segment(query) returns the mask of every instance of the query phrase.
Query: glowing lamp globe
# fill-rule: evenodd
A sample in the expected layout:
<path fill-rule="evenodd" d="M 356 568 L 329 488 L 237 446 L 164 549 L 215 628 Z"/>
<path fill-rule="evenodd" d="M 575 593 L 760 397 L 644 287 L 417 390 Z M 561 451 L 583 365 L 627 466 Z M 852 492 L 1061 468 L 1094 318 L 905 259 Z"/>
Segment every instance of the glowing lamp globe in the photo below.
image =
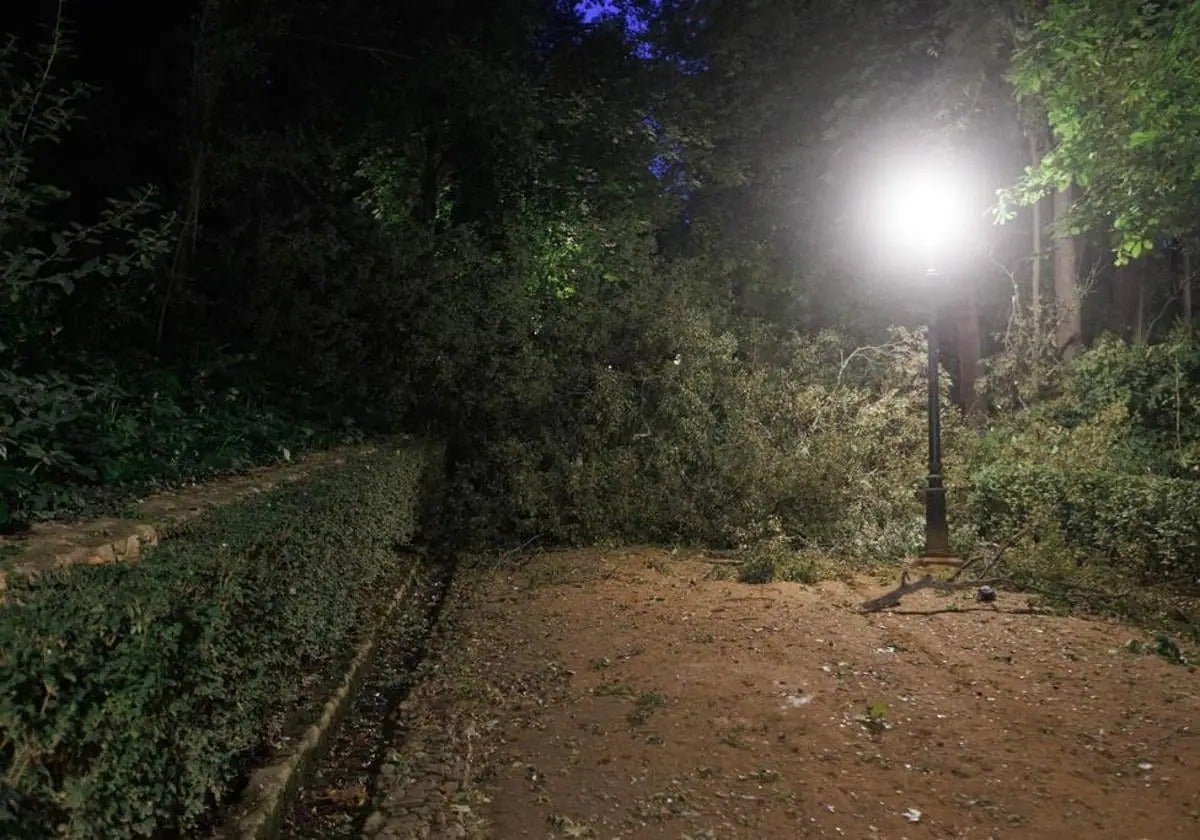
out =
<path fill-rule="evenodd" d="M 954 251 L 962 247 L 971 213 L 969 194 L 963 181 L 952 170 L 910 165 L 897 167 L 885 176 L 877 209 L 878 227 L 890 251 L 921 262 L 923 268 L 930 270 Z"/>

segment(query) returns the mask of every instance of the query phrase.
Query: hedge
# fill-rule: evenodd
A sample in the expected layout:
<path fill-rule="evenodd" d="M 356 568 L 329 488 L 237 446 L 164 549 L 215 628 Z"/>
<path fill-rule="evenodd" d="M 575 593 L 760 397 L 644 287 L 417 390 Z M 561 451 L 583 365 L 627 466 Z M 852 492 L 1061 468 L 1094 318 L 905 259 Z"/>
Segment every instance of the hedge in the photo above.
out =
<path fill-rule="evenodd" d="M 997 463 L 981 469 L 973 476 L 975 516 L 985 536 L 1002 536 L 1018 528 L 1052 523 L 1060 528 L 1064 543 L 1084 557 L 1102 557 L 1140 572 L 1148 580 L 1194 580 L 1200 576 L 1200 481 L 1086 469 L 1063 470 L 1041 465 Z"/>
<path fill-rule="evenodd" d="M 0 617 L 0 836 L 135 837 L 172 835 L 196 829 L 215 805 L 227 799 L 254 759 L 269 748 L 272 725 L 298 700 L 305 674 L 331 672 L 370 617 L 380 589 L 397 576 L 397 549 L 415 536 L 437 455 L 431 448 L 384 448 L 351 459 L 299 485 L 291 485 L 213 512 L 162 543 L 139 563 L 74 567 L 38 581 L 13 582 Z"/>

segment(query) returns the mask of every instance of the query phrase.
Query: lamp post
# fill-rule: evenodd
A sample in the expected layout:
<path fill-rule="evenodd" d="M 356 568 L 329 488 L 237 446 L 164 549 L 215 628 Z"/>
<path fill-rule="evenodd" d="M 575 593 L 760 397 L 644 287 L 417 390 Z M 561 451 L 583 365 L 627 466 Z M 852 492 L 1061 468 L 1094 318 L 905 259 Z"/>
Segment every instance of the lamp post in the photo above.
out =
<path fill-rule="evenodd" d="M 889 235 L 889 253 L 911 259 L 911 266 L 922 268 L 927 300 L 927 343 L 928 476 L 925 491 L 925 544 L 922 559 L 932 564 L 957 565 L 950 552 L 946 505 L 946 496 L 942 473 L 939 372 L 938 301 L 941 292 L 938 265 L 962 237 L 963 226 L 970 213 L 964 183 L 947 168 L 912 164 L 898 163 L 891 168 L 878 206 L 884 233 Z"/>
<path fill-rule="evenodd" d="M 946 510 L 946 501 L 941 461 L 939 355 L 937 324 L 937 270 L 929 266 L 925 271 L 929 308 L 927 331 L 927 387 L 928 439 L 928 473 L 925 494 L 925 546 L 923 556 L 931 559 L 951 557 Z"/>

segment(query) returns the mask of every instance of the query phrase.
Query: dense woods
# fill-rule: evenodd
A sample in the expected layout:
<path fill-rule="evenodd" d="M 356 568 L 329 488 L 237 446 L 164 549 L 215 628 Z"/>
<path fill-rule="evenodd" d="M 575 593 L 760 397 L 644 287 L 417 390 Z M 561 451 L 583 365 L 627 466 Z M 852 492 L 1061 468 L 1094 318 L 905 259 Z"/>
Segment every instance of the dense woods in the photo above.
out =
<path fill-rule="evenodd" d="M 132 493 L 364 436 L 413 432 L 446 442 L 452 487 L 445 528 L 471 546 L 514 540 L 659 539 L 891 558 L 912 550 L 919 538 L 924 446 L 922 327 L 934 295 L 951 413 L 946 426 L 952 516 L 962 550 L 1043 517 L 1069 536 L 1064 550 L 1117 560 L 1132 552 L 1154 577 L 1194 578 L 1200 545 L 1161 498 L 1192 498 L 1200 449 L 1199 351 L 1190 328 L 1200 181 L 1200 12 L 1194 3 L 902 0 L 889 3 L 741 3 L 693 0 L 439 2 L 95 3 L 70 0 L 6 5 L 0 79 L 0 282 L 4 283 L 0 356 L 0 526 L 12 533 L 39 519 L 115 507 Z M 967 172 L 974 205 L 936 289 L 921 286 L 919 268 L 884 246 L 868 212 L 888 167 L 914 151 Z M 1132 521 L 1104 530 L 1072 500 L 1098 480 L 1155 521 L 1153 536 Z M 1054 496 L 1027 471 L 1054 469 Z"/>

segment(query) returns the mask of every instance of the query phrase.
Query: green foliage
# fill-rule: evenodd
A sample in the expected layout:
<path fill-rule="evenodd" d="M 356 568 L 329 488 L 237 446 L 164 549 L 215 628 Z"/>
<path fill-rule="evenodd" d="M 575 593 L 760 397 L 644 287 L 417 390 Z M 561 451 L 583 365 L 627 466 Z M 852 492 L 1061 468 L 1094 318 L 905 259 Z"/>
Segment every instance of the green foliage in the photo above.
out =
<path fill-rule="evenodd" d="M 1123 442 L 1128 469 L 1200 479 L 1200 396 L 1195 389 L 1200 380 L 1200 340 L 1194 331 L 1180 328 L 1158 344 L 1132 344 L 1110 337 L 1101 338 L 1084 354 L 1067 367 L 1063 396 L 1049 410 L 1068 426 L 1099 415 L 1117 405 L 1129 417 L 1129 432 Z"/>
<path fill-rule="evenodd" d="M 22 55 L 14 38 L 0 45 L 0 302 L 0 364 L 17 367 L 32 357 L 42 357 L 61 330 L 61 310 L 65 299 L 81 285 L 102 283 L 150 269 L 168 249 L 169 218 L 153 220 L 153 189 L 136 189 L 127 200 L 110 199 L 94 220 L 62 222 L 60 207 L 71 195 L 66 187 L 41 181 L 37 174 L 53 162 L 53 153 L 79 115 L 79 103 L 90 91 L 84 83 L 58 84 L 53 73 L 68 49 L 61 20 L 56 20 L 50 41 L 34 54 Z"/>
<path fill-rule="evenodd" d="M 1193 581 L 1200 573 L 1200 522 L 1194 514 L 1200 504 L 1200 483 L 1189 480 L 1113 472 L 1100 469 L 1058 469 L 1027 464 L 1017 465 L 995 464 L 974 473 L 976 519 L 983 535 L 1001 539 L 1028 527 L 1036 536 L 1058 528 L 1062 542 L 1081 564 L 1098 558 L 1136 573 L 1145 581 L 1162 580 Z"/>
<path fill-rule="evenodd" d="M 69 49 L 62 20 L 55 20 L 48 42 L 26 55 L 14 39 L 0 45 L 0 303 L 0 531 L 11 531 L 36 518 L 73 512 L 122 485 L 129 492 L 234 467 L 275 455 L 299 436 L 254 400 L 228 399 L 229 393 L 184 396 L 177 380 L 174 392 L 161 386 L 172 377 L 165 369 L 148 376 L 129 363 L 134 349 L 123 346 L 124 372 L 117 374 L 112 364 L 81 352 L 79 332 L 98 332 L 138 321 L 126 309 L 146 303 L 147 275 L 169 248 L 170 217 L 156 217 L 151 188 L 137 189 L 128 200 L 108 200 L 89 222 L 66 221 L 79 205 L 65 186 L 45 181 L 45 173 L 56 171 L 61 147 L 90 90 L 84 83 L 60 83 L 55 76 Z M 91 304 L 81 319 L 77 307 L 81 297 Z M 123 332 L 116 340 L 136 344 Z"/>
<path fill-rule="evenodd" d="M 585 27 L 569 9 L 511 0 L 479 7 L 479 15 L 384 15 L 370 2 L 347 2 L 327 43 L 311 36 L 329 26 L 326 4 L 303 0 L 281 18 L 210 1 L 181 53 L 204 61 L 175 69 L 189 80 L 189 123 L 172 139 L 206 154 L 197 214 L 184 212 L 192 277 L 163 307 L 181 336 L 228 337 L 233 348 L 252 350 L 285 381 L 387 430 L 420 429 L 447 438 L 456 468 L 446 530 L 485 538 L 538 535 L 571 542 L 613 538 L 697 539 L 746 546 L 775 536 L 867 556 L 895 556 L 919 539 L 924 416 L 919 342 L 901 335 L 868 374 L 861 353 L 842 375 L 841 338 L 793 339 L 797 279 L 785 264 L 791 230 L 777 235 L 762 213 L 742 226 L 739 202 L 771 185 L 771 217 L 791 218 L 797 191 L 821 182 L 827 160 L 804 163 L 807 180 L 790 183 L 753 137 L 769 123 L 771 139 L 812 146 L 827 127 L 871 106 L 798 109 L 791 81 L 852 87 L 857 73 L 819 47 L 822 33 L 879 45 L 868 78 L 899 80 L 923 73 L 929 39 L 919 23 L 893 34 L 917 4 L 899 3 L 882 19 L 864 2 L 837 9 L 758 10 L 751 21 L 722 9 L 711 30 L 675 18 L 645 32 L 648 54 L 635 55 L 619 25 Z M 24 520 L 65 506 L 41 497 L 87 480 L 115 487 L 229 466 L 292 446 L 289 429 L 272 425 L 260 437 L 212 408 L 241 405 L 253 390 L 240 380 L 193 400 L 190 389 L 113 380 L 125 397 L 90 398 L 77 346 L 20 377 L 61 372 L 79 393 L 61 393 L 71 419 L 39 419 L 40 433 L 11 434 L 21 476 L 50 437 L 69 462 L 43 466 L 9 506 Z M 774 55 L 754 44 L 759 32 L 805 52 L 760 108 L 746 95 L 779 68 L 758 62 L 750 73 L 725 74 L 745 58 Z M 698 105 L 711 84 L 740 118 L 721 125 L 679 104 Z M 686 70 L 710 37 L 729 39 L 707 74 Z M 139 286 L 130 282 L 116 298 L 137 309 Z M 762 118 L 775 105 L 799 119 Z M 738 202 L 718 191 L 743 187 Z"/>
<path fill-rule="evenodd" d="M 0 370 L 0 532 L 16 530 L 38 519 L 109 509 L 131 495 L 298 455 L 311 448 L 353 438 L 353 426 L 338 427 L 303 406 L 290 406 L 266 386 L 254 387 L 250 372 L 239 367 L 237 359 L 225 358 L 222 363 L 192 371 L 187 378 L 163 368 L 117 370 L 98 361 L 89 372 L 69 375 L 61 371 L 27 376 Z M 311 419 L 308 425 L 296 419 L 299 412 Z"/>
<path fill-rule="evenodd" d="M 70 485 L 97 481 L 96 470 L 80 460 L 67 441 L 72 432 L 91 431 L 100 408 L 116 395 L 115 389 L 59 374 L 48 374 L 34 377 L 20 376 L 9 371 L 0 371 L 0 531 L 10 530 L 38 514 L 65 508 Z"/>
<path fill-rule="evenodd" d="M 1064 530 L 1051 516 L 1022 523 L 1009 522 L 998 527 L 993 536 L 1004 541 L 1003 564 L 1004 575 L 1014 587 L 1036 593 L 1045 606 L 1071 612 L 1116 618 L 1124 623 L 1178 635 L 1189 640 L 1193 646 L 1200 642 L 1200 604 L 1194 594 L 1194 580 L 1160 576 L 1156 571 L 1148 574 L 1123 562 L 1112 562 L 1069 542 Z M 1141 642 L 1131 640 L 1124 646 L 1132 652 L 1142 649 Z"/>
<path fill-rule="evenodd" d="M 1102 469 L 1196 479 L 1200 473 L 1200 404 L 1193 385 L 1200 380 L 1200 342 L 1191 330 L 1178 329 L 1157 345 L 1130 343 L 1111 337 L 1100 337 L 1091 348 L 1043 379 L 1044 386 L 1057 394 L 1004 418 L 982 442 L 976 461 L 1042 462 L 1066 468 L 1085 462 Z"/>
<path fill-rule="evenodd" d="M 767 332 L 714 323 L 712 312 L 678 291 L 661 296 L 657 305 L 626 304 L 617 290 L 609 291 L 626 317 L 617 336 L 636 345 L 606 347 L 594 332 L 584 334 L 600 358 L 590 365 L 571 358 L 569 344 L 553 369 L 566 368 L 579 397 L 542 416 L 541 435 L 525 438 L 514 435 L 493 448 L 493 469 L 506 480 L 502 493 L 511 502 L 509 529 L 571 542 L 617 539 L 684 540 L 719 545 L 752 545 L 781 534 L 798 545 L 831 547 L 842 553 L 865 557 L 895 557 L 913 549 L 920 536 L 920 495 L 926 428 L 920 339 L 900 331 L 892 343 L 845 363 L 835 335 L 781 341 Z M 955 437 L 955 416 L 948 412 L 948 438 Z"/>
<path fill-rule="evenodd" d="M 1063 234 L 1095 229 L 1111 234 L 1118 264 L 1140 257 L 1161 235 L 1194 237 L 1200 212 L 1200 108 L 1200 5 L 1193 3 L 1150 3 L 1139 0 L 1109 0 L 1087 3 L 1058 0 L 1048 3 L 1015 55 L 1012 78 L 1020 96 L 1043 107 L 1058 141 L 1036 168 L 1029 169 L 1019 184 L 1001 194 L 1000 216 L 1011 215 L 1012 206 L 1032 203 L 1048 193 L 1074 183 L 1083 191 L 1071 216 L 1058 224 Z"/>
<path fill-rule="evenodd" d="M 11 581 L 0 617 L 0 765 L 0 835 L 28 837 L 145 837 L 192 832 L 207 809 L 227 795 L 249 764 L 277 737 L 280 717 L 299 698 L 305 674 L 326 674 L 369 623 L 380 593 L 398 574 L 396 548 L 413 540 L 440 454 L 430 449 L 383 447 L 299 485 L 286 487 L 212 513 L 148 553 L 140 563 L 74 567 L 33 582 Z"/>
<path fill-rule="evenodd" d="M 806 552 L 795 550 L 786 538 L 780 535 L 759 542 L 747 549 L 742 564 L 738 570 L 738 578 L 741 582 L 756 584 L 777 581 L 813 584 L 819 581 L 820 573 L 815 557 Z"/>
<path fill-rule="evenodd" d="M 1193 392 L 1200 377 L 1200 345 L 1194 333 L 1180 329 L 1159 345 L 1130 344 L 1105 338 L 1063 367 L 1059 379 L 1061 394 L 1001 422 L 977 442 L 970 457 L 975 521 L 986 536 L 1004 539 L 1024 529 L 1061 547 L 1052 551 L 1082 564 L 1095 558 L 1134 572 L 1143 580 L 1190 580 L 1200 574 L 1200 526 L 1194 513 L 1200 497 L 1196 458 L 1200 448 L 1200 407 Z"/>

